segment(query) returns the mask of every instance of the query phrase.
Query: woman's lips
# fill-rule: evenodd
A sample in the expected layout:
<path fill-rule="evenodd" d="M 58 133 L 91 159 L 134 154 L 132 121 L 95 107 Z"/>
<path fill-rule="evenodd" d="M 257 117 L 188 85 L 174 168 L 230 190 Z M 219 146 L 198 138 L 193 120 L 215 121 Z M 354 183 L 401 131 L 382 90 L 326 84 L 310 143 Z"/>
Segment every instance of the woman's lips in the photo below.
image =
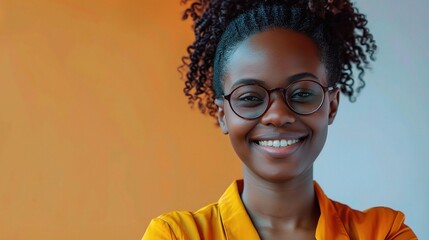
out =
<path fill-rule="evenodd" d="M 305 139 L 303 136 L 302 138 L 288 139 L 280 139 L 260 140 L 254 141 L 252 142 L 259 151 L 261 151 L 269 156 L 273 158 L 282 158 L 286 157 L 294 152 L 302 145 Z"/>
<path fill-rule="evenodd" d="M 274 140 L 262 140 L 256 141 L 257 144 L 261 146 L 266 146 L 280 148 L 286 147 L 296 143 L 300 141 L 299 139 L 276 139 Z"/>

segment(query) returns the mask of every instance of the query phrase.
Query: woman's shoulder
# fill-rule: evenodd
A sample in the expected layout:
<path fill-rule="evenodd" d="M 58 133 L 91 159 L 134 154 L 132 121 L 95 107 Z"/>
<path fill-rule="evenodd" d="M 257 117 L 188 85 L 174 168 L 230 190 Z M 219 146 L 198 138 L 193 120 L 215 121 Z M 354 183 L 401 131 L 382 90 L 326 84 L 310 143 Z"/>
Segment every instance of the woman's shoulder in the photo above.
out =
<path fill-rule="evenodd" d="M 184 237 L 187 239 L 199 239 L 201 235 L 210 236 L 214 233 L 223 231 L 215 228 L 222 228 L 222 224 L 215 224 L 220 221 L 220 215 L 218 205 L 218 203 L 212 203 L 194 212 L 190 211 L 174 211 L 163 214 L 151 220 L 149 225 L 143 238 L 143 240 L 150 239 L 181 239 Z"/>
<path fill-rule="evenodd" d="M 215 219 L 219 217 L 218 206 L 218 202 L 209 204 L 202 208 L 194 212 L 190 211 L 172 211 L 161 215 L 156 218 L 161 220 L 167 223 L 172 226 L 177 225 L 184 226 L 182 225 L 197 224 L 201 223 Z"/>
<path fill-rule="evenodd" d="M 373 207 L 362 211 L 360 210 L 354 209 L 345 204 L 332 200 L 327 197 L 319 185 L 315 181 L 314 183 L 316 192 L 321 212 L 321 216 L 317 228 L 319 236 L 324 239 L 417 239 L 413 232 L 405 223 L 405 217 L 402 212 L 386 207 Z"/>
<path fill-rule="evenodd" d="M 376 237 L 373 239 L 417 239 L 412 231 L 405 223 L 405 215 L 400 211 L 387 207 L 379 206 L 366 209 L 362 211 L 354 209 L 340 202 L 332 201 L 337 213 L 349 235 L 354 236 L 363 236 L 367 233 L 371 235 L 370 237 Z"/>
<path fill-rule="evenodd" d="M 385 222 L 391 222 L 398 218 L 404 218 L 404 214 L 397 210 L 387 207 L 382 206 L 372 207 L 362 211 L 352 208 L 345 204 L 336 201 L 332 201 L 333 204 L 338 214 L 342 219 L 349 220 L 357 221 L 364 220 L 368 221 L 372 220 L 378 222 L 378 221 Z"/>

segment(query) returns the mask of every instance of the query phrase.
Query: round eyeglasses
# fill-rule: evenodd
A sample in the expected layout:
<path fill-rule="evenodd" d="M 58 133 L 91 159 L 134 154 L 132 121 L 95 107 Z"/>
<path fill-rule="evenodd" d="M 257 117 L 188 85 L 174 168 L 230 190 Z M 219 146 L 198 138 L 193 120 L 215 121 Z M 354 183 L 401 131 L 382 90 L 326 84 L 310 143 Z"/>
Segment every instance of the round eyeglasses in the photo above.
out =
<path fill-rule="evenodd" d="M 260 85 L 252 84 L 243 85 L 236 88 L 229 94 L 222 96 L 228 101 L 231 108 L 235 114 L 244 119 L 248 119 L 250 120 L 258 118 L 266 112 L 271 104 L 271 92 L 280 91 L 283 93 L 284 99 L 289 108 L 294 112 L 301 115 L 308 115 L 317 111 L 322 105 L 324 101 L 326 91 L 330 91 L 334 89 L 334 87 L 325 87 L 313 80 L 301 80 L 291 84 L 286 88 L 276 88 L 268 90 Z"/>

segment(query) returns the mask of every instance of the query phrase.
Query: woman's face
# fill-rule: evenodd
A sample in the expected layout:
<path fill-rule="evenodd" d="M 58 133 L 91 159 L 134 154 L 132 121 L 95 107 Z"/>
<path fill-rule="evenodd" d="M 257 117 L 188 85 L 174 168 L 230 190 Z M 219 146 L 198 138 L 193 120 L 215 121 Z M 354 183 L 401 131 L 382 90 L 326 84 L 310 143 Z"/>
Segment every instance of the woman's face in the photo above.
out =
<path fill-rule="evenodd" d="M 339 100 L 338 89 L 325 93 L 325 100 L 319 110 L 309 115 L 299 115 L 289 109 L 280 91 L 271 93 L 271 104 L 266 112 L 259 118 L 252 120 L 243 119 L 235 114 L 226 100 L 215 102 L 218 106 L 218 119 L 223 132 L 228 133 L 233 147 L 239 157 L 245 165 L 243 170 L 269 181 L 276 182 L 290 180 L 297 177 L 307 177 L 311 175 L 313 162 L 319 154 L 326 140 L 328 125 L 332 123 L 336 113 Z M 253 79 L 267 89 L 288 87 L 291 83 L 301 80 L 313 80 L 318 82 L 323 86 L 328 86 L 326 70 L 320 59 L 318 48 L 312 40 L 305 35 L 284 29 L 273 29 L 252 36 L 239 44 L 227 63 L 224 76 L 224 91 L 226 95 L 242 84 L 243 79 Z M 291 144 L 285 147 L 279 147 L 261 146 L 270 141 L 279 140 Z"/>

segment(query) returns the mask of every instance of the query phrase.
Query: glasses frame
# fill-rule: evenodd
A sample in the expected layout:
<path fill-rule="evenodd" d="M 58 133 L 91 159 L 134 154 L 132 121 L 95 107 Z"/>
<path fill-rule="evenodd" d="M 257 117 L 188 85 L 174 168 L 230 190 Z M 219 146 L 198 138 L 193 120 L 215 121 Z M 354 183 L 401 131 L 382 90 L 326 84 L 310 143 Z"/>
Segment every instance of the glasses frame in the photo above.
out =
<path fill-rule="evenodd" d="M 224 99 L 226 99 L 229 103 L 230 107 L 235 114 L 241 118 L 248 120 L 253 120 L 259 118 L 265 114 L 268 110 L 272 104 L 271 99 L 271 94 L 276 91 L 282 91 L 283 100 L 291 111 L 297 114 L 302 115 L 308 115 L 312 114 L 320 109 L 324 102 L 326 92 L 334 90 L 336 86 L 326 87 L 322 85 L 318 82 L 314 80 L 301 80 L 292 83 L 288 86 L 285 88 L 279 88 L 267 89 L 261 85 L 259 84 L 253 84 L 255 83 L 249 84 L 241 85 L 232 90 L 228 95 L 222 95 Z M 252 118 L 247 118 L 240 115 L 234 110 L 234 108 L 231 103 L 231 97 L 234 92 L 239 88 L 244 86 L 248 86 L 250 85 L 254 85 L 258 86 L 262 88 L 267 92 L 268 96 L 268 104 L 266 108 L 261 114 L 256 117 Z M 286 93 L 289 87 L 300 82 L 311 82 L 315 83 L 321 87 L 323 91 L 323 96 L 322 100 L 317 108 L 311 112 L 307 113 L 299 113 L 294 110 L 289 104 L 287 100 Z"/>

